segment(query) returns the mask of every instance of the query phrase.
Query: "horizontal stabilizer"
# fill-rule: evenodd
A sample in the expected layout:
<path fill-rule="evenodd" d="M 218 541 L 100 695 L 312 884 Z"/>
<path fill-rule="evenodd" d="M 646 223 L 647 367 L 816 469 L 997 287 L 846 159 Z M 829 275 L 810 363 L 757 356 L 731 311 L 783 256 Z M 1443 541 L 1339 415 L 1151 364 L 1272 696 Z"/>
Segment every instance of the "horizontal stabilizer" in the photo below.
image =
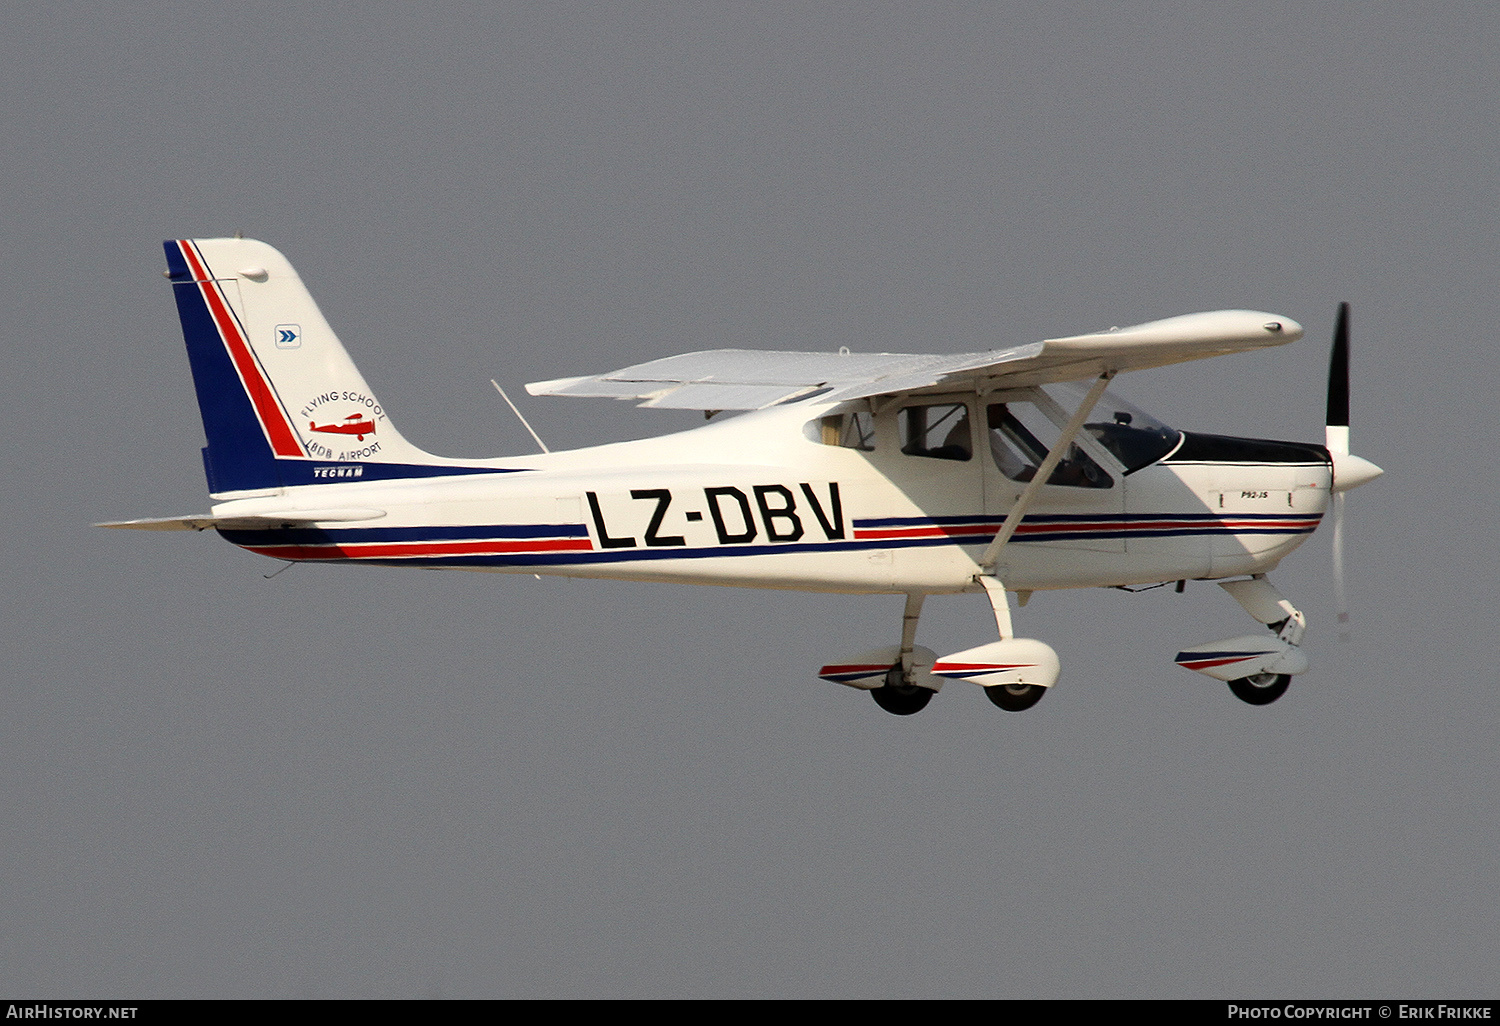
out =
<path fill-rule="evenodd" d="M 251 515 L 219 516 L 210 515 L 164 518 L 151 518 L 93 524 L 97 527 L 145 530 L 186 530 L 201 531 L 209 529 L 260 529 L 275 528 L 282 525 L 335 522 L 353 522 L 377 519 L 385 516 L 385 511 L 365 508 L 339 508 L 315 510 L 273 511 Z"/>

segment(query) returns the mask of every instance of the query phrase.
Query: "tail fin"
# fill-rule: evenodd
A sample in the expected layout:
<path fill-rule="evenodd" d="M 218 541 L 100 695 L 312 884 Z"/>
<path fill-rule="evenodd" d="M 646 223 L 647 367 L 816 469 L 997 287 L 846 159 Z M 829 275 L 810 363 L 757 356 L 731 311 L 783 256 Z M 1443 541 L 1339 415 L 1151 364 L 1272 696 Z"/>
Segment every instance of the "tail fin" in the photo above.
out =
<path fill-rule="evenodd" d="M 398 432 L 325 320 L 290 263 L 272 246 L 250 239 L 169 240 L 164 245 L 208 444 L 203 455 L 211 494 L 220 495 L 360 478 L 373 479 L 464 473 L 465 462 L 437 458 L 408 443 Z"/>

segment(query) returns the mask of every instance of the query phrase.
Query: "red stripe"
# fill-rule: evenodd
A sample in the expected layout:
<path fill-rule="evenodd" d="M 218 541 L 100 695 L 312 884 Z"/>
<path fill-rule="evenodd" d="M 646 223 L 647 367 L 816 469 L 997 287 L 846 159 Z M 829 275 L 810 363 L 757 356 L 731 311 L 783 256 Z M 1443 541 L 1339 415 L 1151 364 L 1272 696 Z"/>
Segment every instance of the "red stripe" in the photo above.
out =
<path fill-rule="evenodd" d="M 1180 661 L 1178 665 L 1195 670 L 1215 667 L 1261 657 L 1271 653 L 1261 653 L 1255 655 L 1216 659 Z"/>
<path fill-rule="evenodd" d="M 994 534 L 998 531 L 998 525 L 973 525 L 943 526 L 878 529 L 855 529 L 855 540 L 871 540 L 900 538 L 933 537 Z"/>
<path fill-rule="evenodd" d="M 1176 530 L 1189 530 L 1197 528 L 1262 530 L 1273 529 L 1289 532 L 1304 528 L 1315 528 L 1319 522 L 1315 517 L 1277 520 L 1206 519 L 1199 521 L 1168 520 L 1123 522 L 1110 520 L 1086 522 L 1044 523 L 1022 523 L 1016 531 L 1016 535 L 1059 534 L 1107 532 L 1126 534 L 1139 531 L 1171 529 Z M 873 540 L 932 537 L 953 537 L 997 534 L 999 524 L 975 524 L 902 528 L 856 529 L 855 540 Z"/>
<path fill-rule="evenodd" d="M 305 452 L 257 363 L 236 321 L 230 312 L 205 264 L 186 240 L 179 240 L 178 244 L 191 268 L 232 360 L 276 456 L 281 457 L 301 457 Z"/>
<path fill-rule="evenodd" d="M 442 555 L 480 555 L 566 551 L 592 551 L 592 543 L 587 539 L 559 539 L 539 541 L 419 542 L 413 543 L 356 543 L 321 545 L 253 545 L 244 546 L 255 553 L 286 559 L 322 559 L 341 558 L 358 559 Z"/>
<path fill-rule="evenodd" d="M 999 671 L 1033 667 L 1038 664 L 984 664 L 939 662 L 933 668 L 932 672 L 937 673 L 978 670 Z"/>
<path fill-rule="evenodd" d="M 1016 534 L 1087 532 L 1095 532 L 1103 530 L 1117 530 L 1124 529 L 1128 530 L 1131 525 L 1110 521 L 1100 522 L 1075 522 L 1052 524 L 1028 524 L 1024 522 L 1018 527 Z"/>

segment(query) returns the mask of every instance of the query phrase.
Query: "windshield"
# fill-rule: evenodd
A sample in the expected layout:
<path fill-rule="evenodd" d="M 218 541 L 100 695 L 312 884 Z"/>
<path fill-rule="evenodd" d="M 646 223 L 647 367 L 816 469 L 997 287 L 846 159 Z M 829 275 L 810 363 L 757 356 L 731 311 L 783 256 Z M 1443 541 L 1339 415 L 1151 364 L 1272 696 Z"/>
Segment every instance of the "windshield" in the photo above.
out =
<path fill-rule="evenodd" d="M 1178 444 L 1181 434 L 1144 411 L 1106 390 L 1094 408 L 1083 428 L 1124 465 L 1127 474 L 1156 462 L 1172 451 Z M 1076 409 L 1093 382 L 1069 382 L 1048 387 L 1066 407 Z"/>

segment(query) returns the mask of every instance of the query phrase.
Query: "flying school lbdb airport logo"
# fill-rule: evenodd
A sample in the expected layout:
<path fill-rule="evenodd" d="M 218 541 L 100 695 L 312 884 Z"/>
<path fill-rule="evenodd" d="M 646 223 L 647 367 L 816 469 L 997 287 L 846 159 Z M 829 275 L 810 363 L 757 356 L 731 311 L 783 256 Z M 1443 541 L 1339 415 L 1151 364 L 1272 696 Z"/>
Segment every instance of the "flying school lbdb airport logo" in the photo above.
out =
<path fill-rule="evenodd" d="M 373 397 L 359 391 L 331 390 L 314 396 L 302 405 L 299 411 L 299 432 L 309 454 L 315 458 L 342 461 L 353 461 L 369 459 L 380 452 L 381 444 L 377 436 L 378 425 L 386 419 L 383 410 Z"/>

